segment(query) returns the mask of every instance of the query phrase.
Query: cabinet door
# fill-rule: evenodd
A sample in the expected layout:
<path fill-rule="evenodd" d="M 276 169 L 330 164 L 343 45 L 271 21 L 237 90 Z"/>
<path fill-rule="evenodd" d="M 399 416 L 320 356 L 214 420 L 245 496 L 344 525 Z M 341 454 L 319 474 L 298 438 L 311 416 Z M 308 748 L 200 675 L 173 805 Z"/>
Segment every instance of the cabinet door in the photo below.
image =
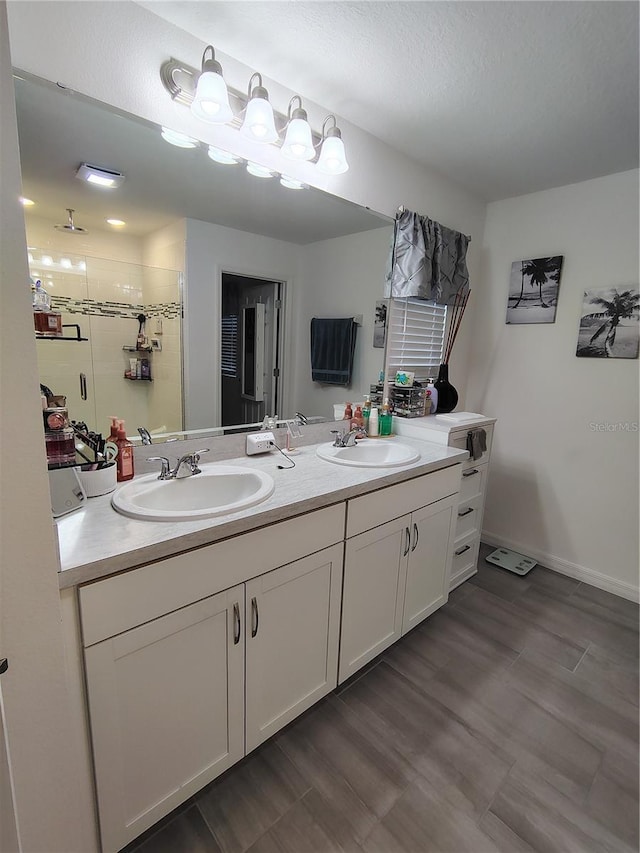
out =
<path fill-rule="evenodd" d="M 339 544 L 270 572 L 246 584 L 246 748 L 249 752 L 317 701 L 336 687 L 343 553 L 343 545 Z"/>
<path fill-rule="evenodd" d="M 345 559 L 339 675 L 339 683 L 346 679 L 398 639 L 401 635 L 402 617 L 406 578 L 406 560 L 410 545 L 409 534 L 410 516 L 406 515 L 347 540 Z"/>
<path fill-rule="evenodd" d="M 452 557 L 452 546 L 455 533 L 457 494 L 416 511 L 411 516 L 411 544 L 408 563 L 404 610 L 402 629 L 403 634 L 415 626 L 447 601 Z"/>
<path fill-rule="evenodd" d="M 99 643 L 85 650 L 88 692 L 103 853 L 117 851 L 242 757 L 244 750 L 243 714 L 244 710 L 244 585 L 240 585 Z"/>

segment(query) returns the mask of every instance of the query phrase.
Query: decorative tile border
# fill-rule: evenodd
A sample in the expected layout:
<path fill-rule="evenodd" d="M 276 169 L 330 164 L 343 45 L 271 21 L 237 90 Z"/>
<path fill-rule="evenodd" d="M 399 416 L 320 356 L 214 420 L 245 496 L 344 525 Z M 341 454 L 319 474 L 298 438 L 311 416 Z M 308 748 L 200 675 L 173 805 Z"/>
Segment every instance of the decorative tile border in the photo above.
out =
<path fill-rule="evenodd" d="M 138 314 L 143 313 L 148 318 L 158 317 L 168 319 L 180 319 L 182 315 L 182 305 L 180 301 L 175 302 L 144 304 L 134 304 L 122 302 L 100 301 L 89 299 L 79 299 L 58 295 L 51 295 L 51 302 L 54 309 L 71 314 L 89 315 L 129 319 L 136 319 Z"/>

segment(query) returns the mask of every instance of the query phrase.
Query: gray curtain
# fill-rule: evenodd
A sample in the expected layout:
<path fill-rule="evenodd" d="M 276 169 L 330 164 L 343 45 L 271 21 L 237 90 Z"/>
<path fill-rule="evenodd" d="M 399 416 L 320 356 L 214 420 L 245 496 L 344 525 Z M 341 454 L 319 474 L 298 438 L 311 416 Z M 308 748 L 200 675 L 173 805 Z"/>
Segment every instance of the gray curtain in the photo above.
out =
<path fill-rule="evenodd" d="M 404 298 L 409 297 L 434 301 L 440 304 L 451 304 L 457 292 L 469 288 L 469 277 L 466 262 L 467 248 L 471 238 L 411 211 L 404 210 L 396 216 L 393 247 L 387 276 L 385 297 Z"/>

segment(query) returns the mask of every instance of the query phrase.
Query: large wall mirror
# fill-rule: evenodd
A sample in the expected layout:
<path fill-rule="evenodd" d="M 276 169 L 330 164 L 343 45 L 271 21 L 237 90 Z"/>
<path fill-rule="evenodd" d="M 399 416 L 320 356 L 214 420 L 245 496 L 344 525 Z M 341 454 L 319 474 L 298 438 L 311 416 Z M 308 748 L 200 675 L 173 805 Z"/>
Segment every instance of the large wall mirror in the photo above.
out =
<path fill-rule="evenodd" d="M 222 164 L 208 157 L 207 145 L 184 149 L 165 142 L 158 127 L 17 71 L 15 83 L 24 195 L 35 203 L 24 208 L 31 275 L 50 293 L 54 309 L 62 314 L 63 339 L 37 341 L 41 383 L 67 398 L 70 417 L 104 434 L 111 414 L 126 419 L 128 434 L 143 426 L 158 437 L 211 429 L 218 431 L 261 422 L 265 415 L 291 417 L 297 412 L 321 419 L 333 418 L 335 403 L 363 398 L 383 367 L 384 350 L 374 338 L 376 303 L 381 297 L 392 232 L 392 220 L 317 190 L 286 188 L 277 177 L 263 178 L 247 173 L 246 164 Z M 351 316 L 360 318 L 350 387 L 320 385 L 311 380 L 309 329 L 312 317 L 337 318 Z M 82 162 L 123 173 L 126 179 L 118 189 L 106 189 L 79 179 L 76 174 Z"/>

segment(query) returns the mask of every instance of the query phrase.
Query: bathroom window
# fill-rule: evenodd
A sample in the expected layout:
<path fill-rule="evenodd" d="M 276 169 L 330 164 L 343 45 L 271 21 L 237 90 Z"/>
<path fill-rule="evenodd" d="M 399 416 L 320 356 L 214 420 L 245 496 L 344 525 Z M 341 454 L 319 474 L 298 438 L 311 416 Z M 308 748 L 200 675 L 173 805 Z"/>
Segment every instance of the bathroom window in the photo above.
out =
<path fill-rule="evenodd" d="M 393 378 L 397 370 L 406 370 L 414 372 L 417 379 L 421 381 L 437 374 L 442 359 L 447 312 L 447 307 L 434 302 L 410 298 L 390 300 L 388 327 L 388 377 Z"/>
<path fill-rule="evenodd" d="M 221 369 L 222 375 L 235 379 L 238 375 L 238 315 L 228 315 L 222 317 L 221 329 L 222 337 L 221 362 Z"/>

